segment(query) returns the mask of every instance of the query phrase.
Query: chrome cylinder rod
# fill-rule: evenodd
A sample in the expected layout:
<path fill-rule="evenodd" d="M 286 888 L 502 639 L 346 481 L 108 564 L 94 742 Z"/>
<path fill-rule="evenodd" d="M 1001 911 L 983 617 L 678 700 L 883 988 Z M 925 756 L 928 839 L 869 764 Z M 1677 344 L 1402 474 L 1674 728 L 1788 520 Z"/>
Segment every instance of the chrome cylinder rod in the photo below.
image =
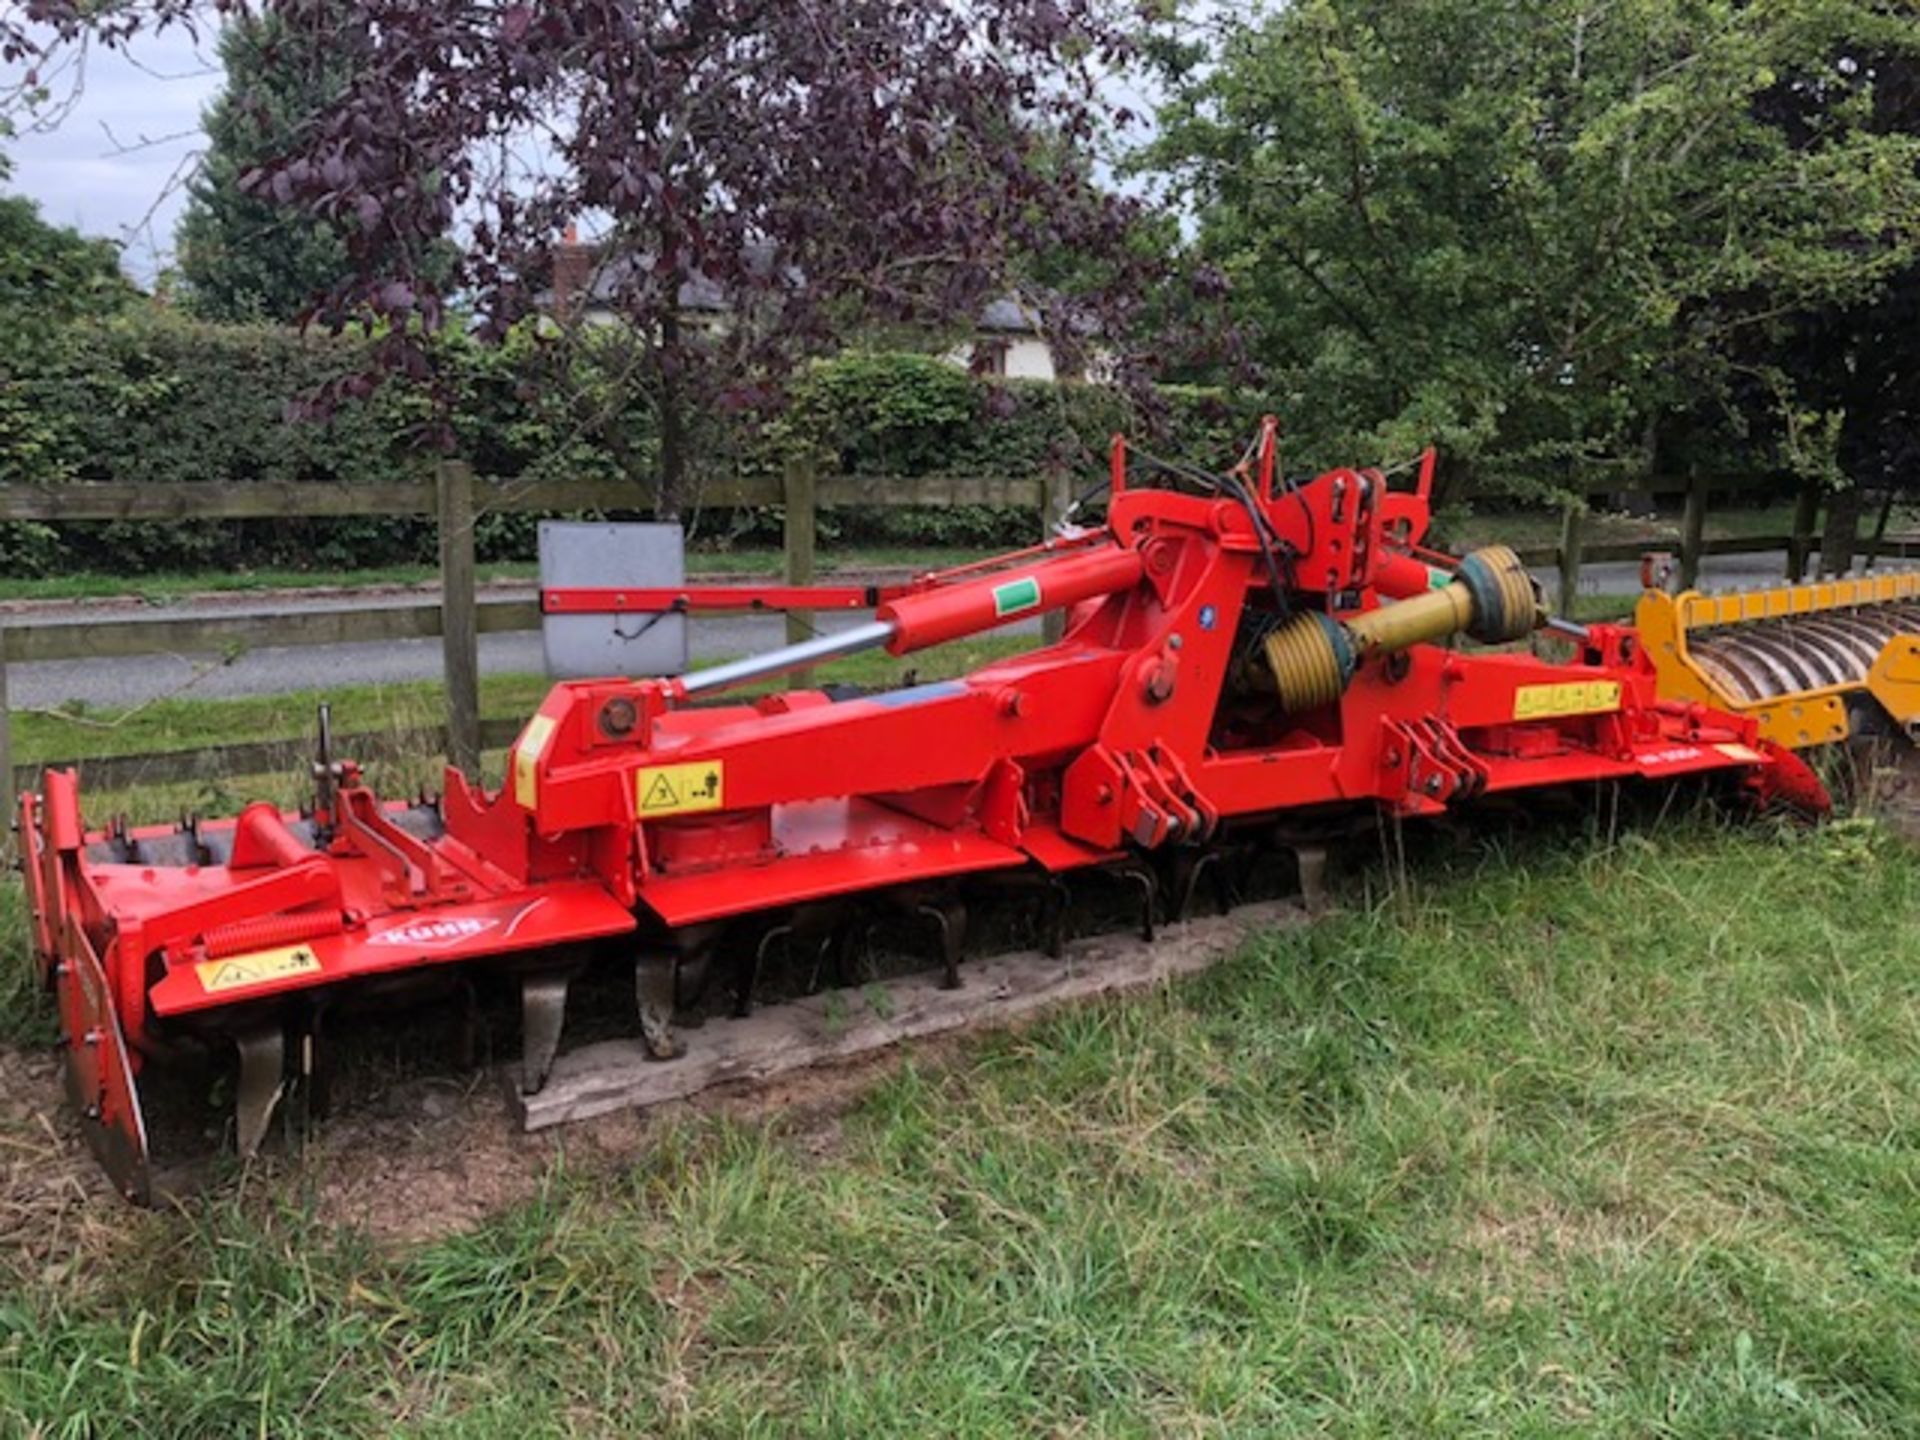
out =
<path fill-rule="evenodd" d="M 896 631 L 891 622 L 876 620 L 753 656 L 689 673 L 681 679 L 682 690 L 689 696 L 721 690 L 755 680 L 780 675 L 830 659 L 886 645 Z"/>

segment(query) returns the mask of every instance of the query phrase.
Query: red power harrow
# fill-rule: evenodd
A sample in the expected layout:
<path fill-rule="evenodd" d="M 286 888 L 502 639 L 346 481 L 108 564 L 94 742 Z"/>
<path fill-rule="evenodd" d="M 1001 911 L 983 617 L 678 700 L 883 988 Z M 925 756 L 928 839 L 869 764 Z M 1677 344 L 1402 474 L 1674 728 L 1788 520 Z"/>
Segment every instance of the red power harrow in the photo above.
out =
<path fill-rule="evenodd" d="M 310 1073 L 328 1011 L 448 997 L 450 980 L 501 976 L 520 988 L 524 1091 L 539 1091 L 554 1066 L 570 985 L 611 950 L 633 966 L 641 1045 L 668 1064 L 681 1050 L 674 1017 L 718 962 L 743 1010 L 770 949 L 820 948 L 848 929 L 847 906 L 873 905 L 926 927 L 950 984 L 959 984 L 967 898 L 999 881 L 1043 912 L 1075 877 L 1099 871 L 1138 886 L 1147 914 L 1184 908 L 1197 872 L 1247 834 L 1295 836 L 1353 815 L 1432 816 L 1483 797 L 1598 782 L 1721 776 L 1749 797 L 1823 809 L 1826 795 L 1800 760 L 1759 737 L 1754 720 L 1661 697 L 1631 628 L 1547 621 L 1519 560 L 1499 546 L 1456 560 L 1423 550 L 1433 457 L 1401 491 L 1375 471 L 1339 469 L 1306 484 L 1277 483 L 1272 421 L 1245 461 L 1225 475 L 1156 463 L 1164 483 L 1142 487 L 1115 440 L 1105 522 L 1033 549 L 870 594 L 691 588 L 657 595 L 548 593 L 553 609 L 874 602 L 873 620 L 762 656 L 667 679 L 560 682 L 520 733 L 496 792 L 449 768 L 441 798 L 410 805 L 378 800 L 353 764 L 321 756 L 312 808 L 292 814 L 258 802 L 225 822 L 88 831 L 72 772 L 52 772 L 22 804 L 21 831 L 37 964 L 58 999 L 72 1097 L 95 1151 L 126 1196 L 148 1200 L 151 1180 L 139 1077 L 198 1043 L 238 1052 L 236 1145 L 255 1150 L 287 1085 Z M 1048 612 L 1064 612 L 1064 638 L 952 680 L 863 695 L 793 689 L 725 705 L 705 697 L 867 647 L 902 655 Z M 1565 663 L 1452 643 L 1462 634 L 1492 647 L 1550 623 L 1568 632 L 1576 654 Z"/>

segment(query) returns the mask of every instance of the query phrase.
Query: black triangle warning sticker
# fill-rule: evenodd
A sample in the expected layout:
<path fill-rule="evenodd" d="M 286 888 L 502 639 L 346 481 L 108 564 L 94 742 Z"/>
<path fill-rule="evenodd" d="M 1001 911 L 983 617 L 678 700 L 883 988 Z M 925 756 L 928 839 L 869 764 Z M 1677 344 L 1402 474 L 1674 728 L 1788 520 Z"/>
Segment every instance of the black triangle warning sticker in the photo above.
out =
<path fill-rule="evenodd" d="M 237 988 L 286 980 L 292 977 L 319 972 L 324 968 L 312 949 L 304 944 L 253 952 L 221 959 L 200 962 L 194 967 L 203 989 L 210 994 Z"/>
<path fill-rule="evenodd" d="M 712 760 L 642 768 L 636 772 L 635 793 L 639 818 L 657 819 L 673 815 L 722 809 L 724 804 L 724 761 Z"/>

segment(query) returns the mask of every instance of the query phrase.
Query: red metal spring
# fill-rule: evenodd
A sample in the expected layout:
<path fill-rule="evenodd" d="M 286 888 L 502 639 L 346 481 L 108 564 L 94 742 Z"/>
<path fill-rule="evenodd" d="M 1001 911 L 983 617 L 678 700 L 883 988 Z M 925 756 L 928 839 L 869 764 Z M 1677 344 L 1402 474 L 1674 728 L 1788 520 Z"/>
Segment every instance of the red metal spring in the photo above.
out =
<path fill-rule="evenodd" d="M 263 917 L 224 925 L 208 931 L 205 936 L 205 947 L 208 958 L 217 958 L 249 951 L 294 943 L 342 931 L 341 916 L 335 910 Z"/>

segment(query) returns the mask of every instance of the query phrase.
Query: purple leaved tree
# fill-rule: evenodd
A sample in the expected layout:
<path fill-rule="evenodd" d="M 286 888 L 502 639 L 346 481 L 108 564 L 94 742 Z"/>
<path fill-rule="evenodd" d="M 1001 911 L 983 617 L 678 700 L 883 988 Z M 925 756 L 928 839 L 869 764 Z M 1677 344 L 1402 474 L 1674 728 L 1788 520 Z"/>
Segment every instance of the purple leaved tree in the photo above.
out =
<path fill-rule="evenodd" d="M 793 365 L 868 324 L 943 325 L 970 320 L 992 299 L 1017 289 L 1058 348 L 1070 352 L 1094 333 L 1121 364 L 1133 310 L 1150 281 L 1150 247 L 1131 244 L 1133 206 L 1092 181 L 1094 147 L 1117 118 L 1101 103 L 1100 78 L 1123 59 L 1126 0 L 266 0 L 261 6 L 337 77 L 335 102 L 299 130 L 287 153 L 249 173 L 243 183 L 259 196 L 333 219 L 346 237 L 354 272 L 312 308 L 322 324 L 374 323 L 387 365 L 420 370 L 453 299 L 493 339 L 554 298 L 555 254 L 576 222 L 596 234 L 595 314 L 618 320 L 638 359 L 632 374 L 655 410 L 660 509 L 674 514 L 686 494 L 688 412 L 774 392 Z M 124 44 L 161 25 L 210 25 L 244 7 L 173 0 L 33 0 L 0 20 L 0 52 L 31 67 L 76 44 Z M 683 321 L 688 294 L 725 297 L 726 325 L 696 333 Z M 462 252 L 449 273 L 441 239 L 451 234 Z"/>

